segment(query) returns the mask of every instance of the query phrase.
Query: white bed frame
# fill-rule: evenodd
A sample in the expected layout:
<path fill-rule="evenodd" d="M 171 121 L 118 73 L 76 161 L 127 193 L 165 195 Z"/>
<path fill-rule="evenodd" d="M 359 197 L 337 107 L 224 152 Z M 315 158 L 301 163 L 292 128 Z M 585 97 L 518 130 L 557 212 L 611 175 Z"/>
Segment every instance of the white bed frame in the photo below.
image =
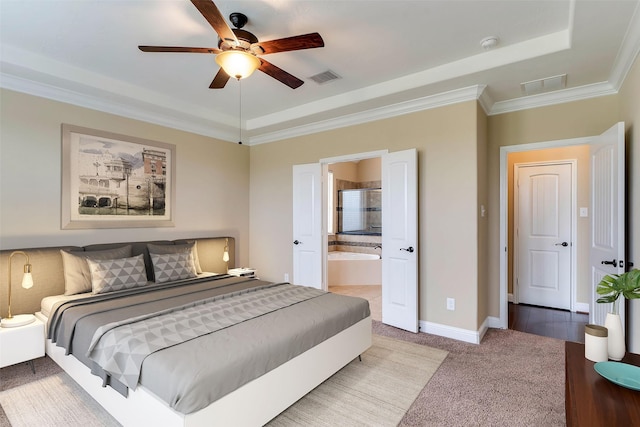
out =
<path fill-rule="evenodd" d="M 130 390 L 127 399 L 110 387 L 102 387 L 102 382 L 100 378 L 90 373 L 89 369 L 74 357 L 65 355 L 65 350 L 57 346 L 47 339 L 45 345 L 47 355 L 61 367 L 106 410 L 124 426 L 183 426 L 187 427 L 202 426 L 260 426 L 265 424 L 361 354 L 371 346 L 371 318 L 367 317 L 354 325 L 294 358 L 277 368 L 254 380 L 198 411 L 187 415 L 176 412 L 143 386 L 137 387 L 135 391 Z M 46 323 L 48 319 L 40 312 L 35 315 Z"/>

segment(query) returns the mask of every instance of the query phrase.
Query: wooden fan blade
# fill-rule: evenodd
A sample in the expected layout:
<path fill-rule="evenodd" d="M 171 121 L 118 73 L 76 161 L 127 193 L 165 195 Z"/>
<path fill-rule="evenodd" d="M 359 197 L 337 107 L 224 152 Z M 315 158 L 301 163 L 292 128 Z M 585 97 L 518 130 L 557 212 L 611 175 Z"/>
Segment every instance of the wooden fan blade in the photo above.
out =
<path fill-rule="evenodd" d="M 213 28 L 221 39 L 229 41 L 234 46 L 238 46 L 238 41 L 234 33 L 227 23 L 219 10 L 213 1 L 209 0 L 191 0 L 191 1 Z"/>
<path fill-rule="evenodd" d="M 213 54 L 217 54 L 223 52 L 219 49 L 215 48 L 193 47 L 182 47 L 160 46 L 138 46 L 141 51 L 146 52 L 166 52 L 189 53 L 198 53 Z"/>
<path fill-rule="evenodd" d="M 276 66 L 261 58 L 260 59 L 262 63 L 259 70 L 272 77 L 293 89 L 300 87 L 305 82 L 283 70 Z"/>
<path fill-rule="evenodd" d="M 251 47 L 257 46 L 261 48 L 264 54 L 290 51 L 324 47 L 324 41 L 318 32 L 308 34 L 261 42 L 254 43 Z"/>
<path fill-rule="evenodd" d="M 224 88 L 230 77 L 221 67 L 209 87 L 211 89 L 219 89 Z"/>

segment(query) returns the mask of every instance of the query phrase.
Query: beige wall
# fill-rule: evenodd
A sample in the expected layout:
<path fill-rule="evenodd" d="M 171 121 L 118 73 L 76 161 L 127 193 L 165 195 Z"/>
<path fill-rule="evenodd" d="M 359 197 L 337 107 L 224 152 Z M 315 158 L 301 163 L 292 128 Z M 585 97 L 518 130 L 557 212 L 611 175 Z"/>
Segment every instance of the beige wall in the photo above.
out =
<path fill-rule="evenodd" d="M 508 232 L 508 292 L 513 293 L 513 255 L 514 243 L 513 239 L 514 233 L 514 165 L 520 163 L 544 162 L 566 160 L 577 160 L 576 178 L 577 204 L 578 211 L 572 221 L 576 222 L 577 235 L 573 245 L 576 251 L 576 302 L 590 304 L 591 294 L 590 290 L 591 276 L 589 264 L 590 232 L 590 224 L 589 217 L 579 217 L 579 207 L 586 207 L 590 210 L 590 176 L 589 149 L 588 145 L 582 145 L 541 150 L 509 153 L 508 158 L 508 221 L 509 225 Z"/>
<path fill-rule="evenodd" d="M 357 163 L 357 174 L 358 172 L 357 182 L 381 181 L 381 158 L 379 157 L 377 158 L 363 159 Z"/>
<path fill-rule="evenodd" d="M 317 163 L 319 159 L 386 149 L 396 151 L 417 147 L 419 170 L 419 278 L 420 319 L 469 330 L 477 330 L 477 242 L 477 166 L 476 151 L 477 103 L 472 101 L 413 114 L 252 147 L 251 152 L 251 238 L 250 259 L 262 277 L 272 280 L 282 280 L 284 273 L 292 274 L 292 166 L 296 164 Z M 456 312 L 446 310 L 446 297 L 456 298 Z"/>
<path fill-rule="evenodd" d="M 248 264 L 249 228 L 249 147 L 221 141 L 210 138 L 11 91 L 1 90 L 0 102 L 0 248 L 7 249 L 44 246 L 83 245 L 94 243 L 230 235 L 237 239 L 237 259 L 242 264 Z M 96 230 L 61 230 L 61 123 L 70 124 L 169 143 L 176 144 L 176 198 L 175 227 Z"/>
<path fill-rule="evenodd" d="M 348 161 L 350 162 L 342 162 L 329 165 L 329 170 L 333 172 L 334 176 L 334 180 L 336 179 L 345 180 L 353 182 L 358 182 L 358 164 L 355 162 Z"/>
<path fill-rule="evenodd" d="M 640 57 L 637 57 L 631 71 L 628 75 L 620 91 L 619 97 L 621 116 L 626 125 L 627 157 L 627 216 L 628 220 L 627 233 L 629 239 L 627 259 L 635 263 L 635 268 L 640 268 Z M 640 354 L 640 299 L 630 301 L 631 308 L 628 323 L 630 327 L 629 342 L 629 350 Z"/>
<path fill-rule="evenodd" d="M 478 237 L 477 241 L 478 261 L 478 279 L 477 293 L 478 315 L 477 319 L 478 325 L 482 325 L 486 321 L 489 314 L 489 285 L 488 276 L 489 266 L 488 262 L 489 238 L 489 224 L 488 195 L 489 191 L 488 184 L 488 167 L 487 163 L 488 149 L 488 120 L 486 115 L 482 109 L 478 107 L 477 116 L 477 183 L 478 193 L 477 208 L 478 214 L 477 219 Z"/>

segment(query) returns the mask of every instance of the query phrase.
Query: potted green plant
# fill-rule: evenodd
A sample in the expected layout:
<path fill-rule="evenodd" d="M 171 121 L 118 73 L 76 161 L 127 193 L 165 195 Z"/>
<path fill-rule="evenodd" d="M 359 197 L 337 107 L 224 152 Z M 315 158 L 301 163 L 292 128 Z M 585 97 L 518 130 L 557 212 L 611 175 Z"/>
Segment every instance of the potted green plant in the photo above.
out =
<path fill-rule="evenodd" d="M 640 298 L 640 270 L 634 269 L 622 274 L 606 275 L 597 286 L 596 293 L 602 296 L 595 301 L 598 303 L 612 303 L 612 310 L 607 315 L 604 326 L 608 329 L 608 348 L 609 358 L 613 360 L 621 360 L 624 356 L 626 350 L 624 337 L 621 320 L 619 314 L 619 302 L 621 294 L 625 299 L 635 299 Z"/>

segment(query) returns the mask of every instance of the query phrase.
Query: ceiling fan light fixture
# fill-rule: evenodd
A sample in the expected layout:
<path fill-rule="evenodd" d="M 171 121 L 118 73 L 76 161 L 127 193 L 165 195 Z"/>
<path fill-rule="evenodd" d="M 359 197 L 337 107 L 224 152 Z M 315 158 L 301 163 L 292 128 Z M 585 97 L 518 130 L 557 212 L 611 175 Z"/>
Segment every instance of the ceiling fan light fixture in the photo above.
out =
<path fill-rule="evenodd" d="M 261 60 L 252 54 L 241 50 L 228 50 L 221 53 L 216 56 L 216 63 L 230 76 L 239 80 L 250 76 L 253 72 L 261 66 Z"/>

